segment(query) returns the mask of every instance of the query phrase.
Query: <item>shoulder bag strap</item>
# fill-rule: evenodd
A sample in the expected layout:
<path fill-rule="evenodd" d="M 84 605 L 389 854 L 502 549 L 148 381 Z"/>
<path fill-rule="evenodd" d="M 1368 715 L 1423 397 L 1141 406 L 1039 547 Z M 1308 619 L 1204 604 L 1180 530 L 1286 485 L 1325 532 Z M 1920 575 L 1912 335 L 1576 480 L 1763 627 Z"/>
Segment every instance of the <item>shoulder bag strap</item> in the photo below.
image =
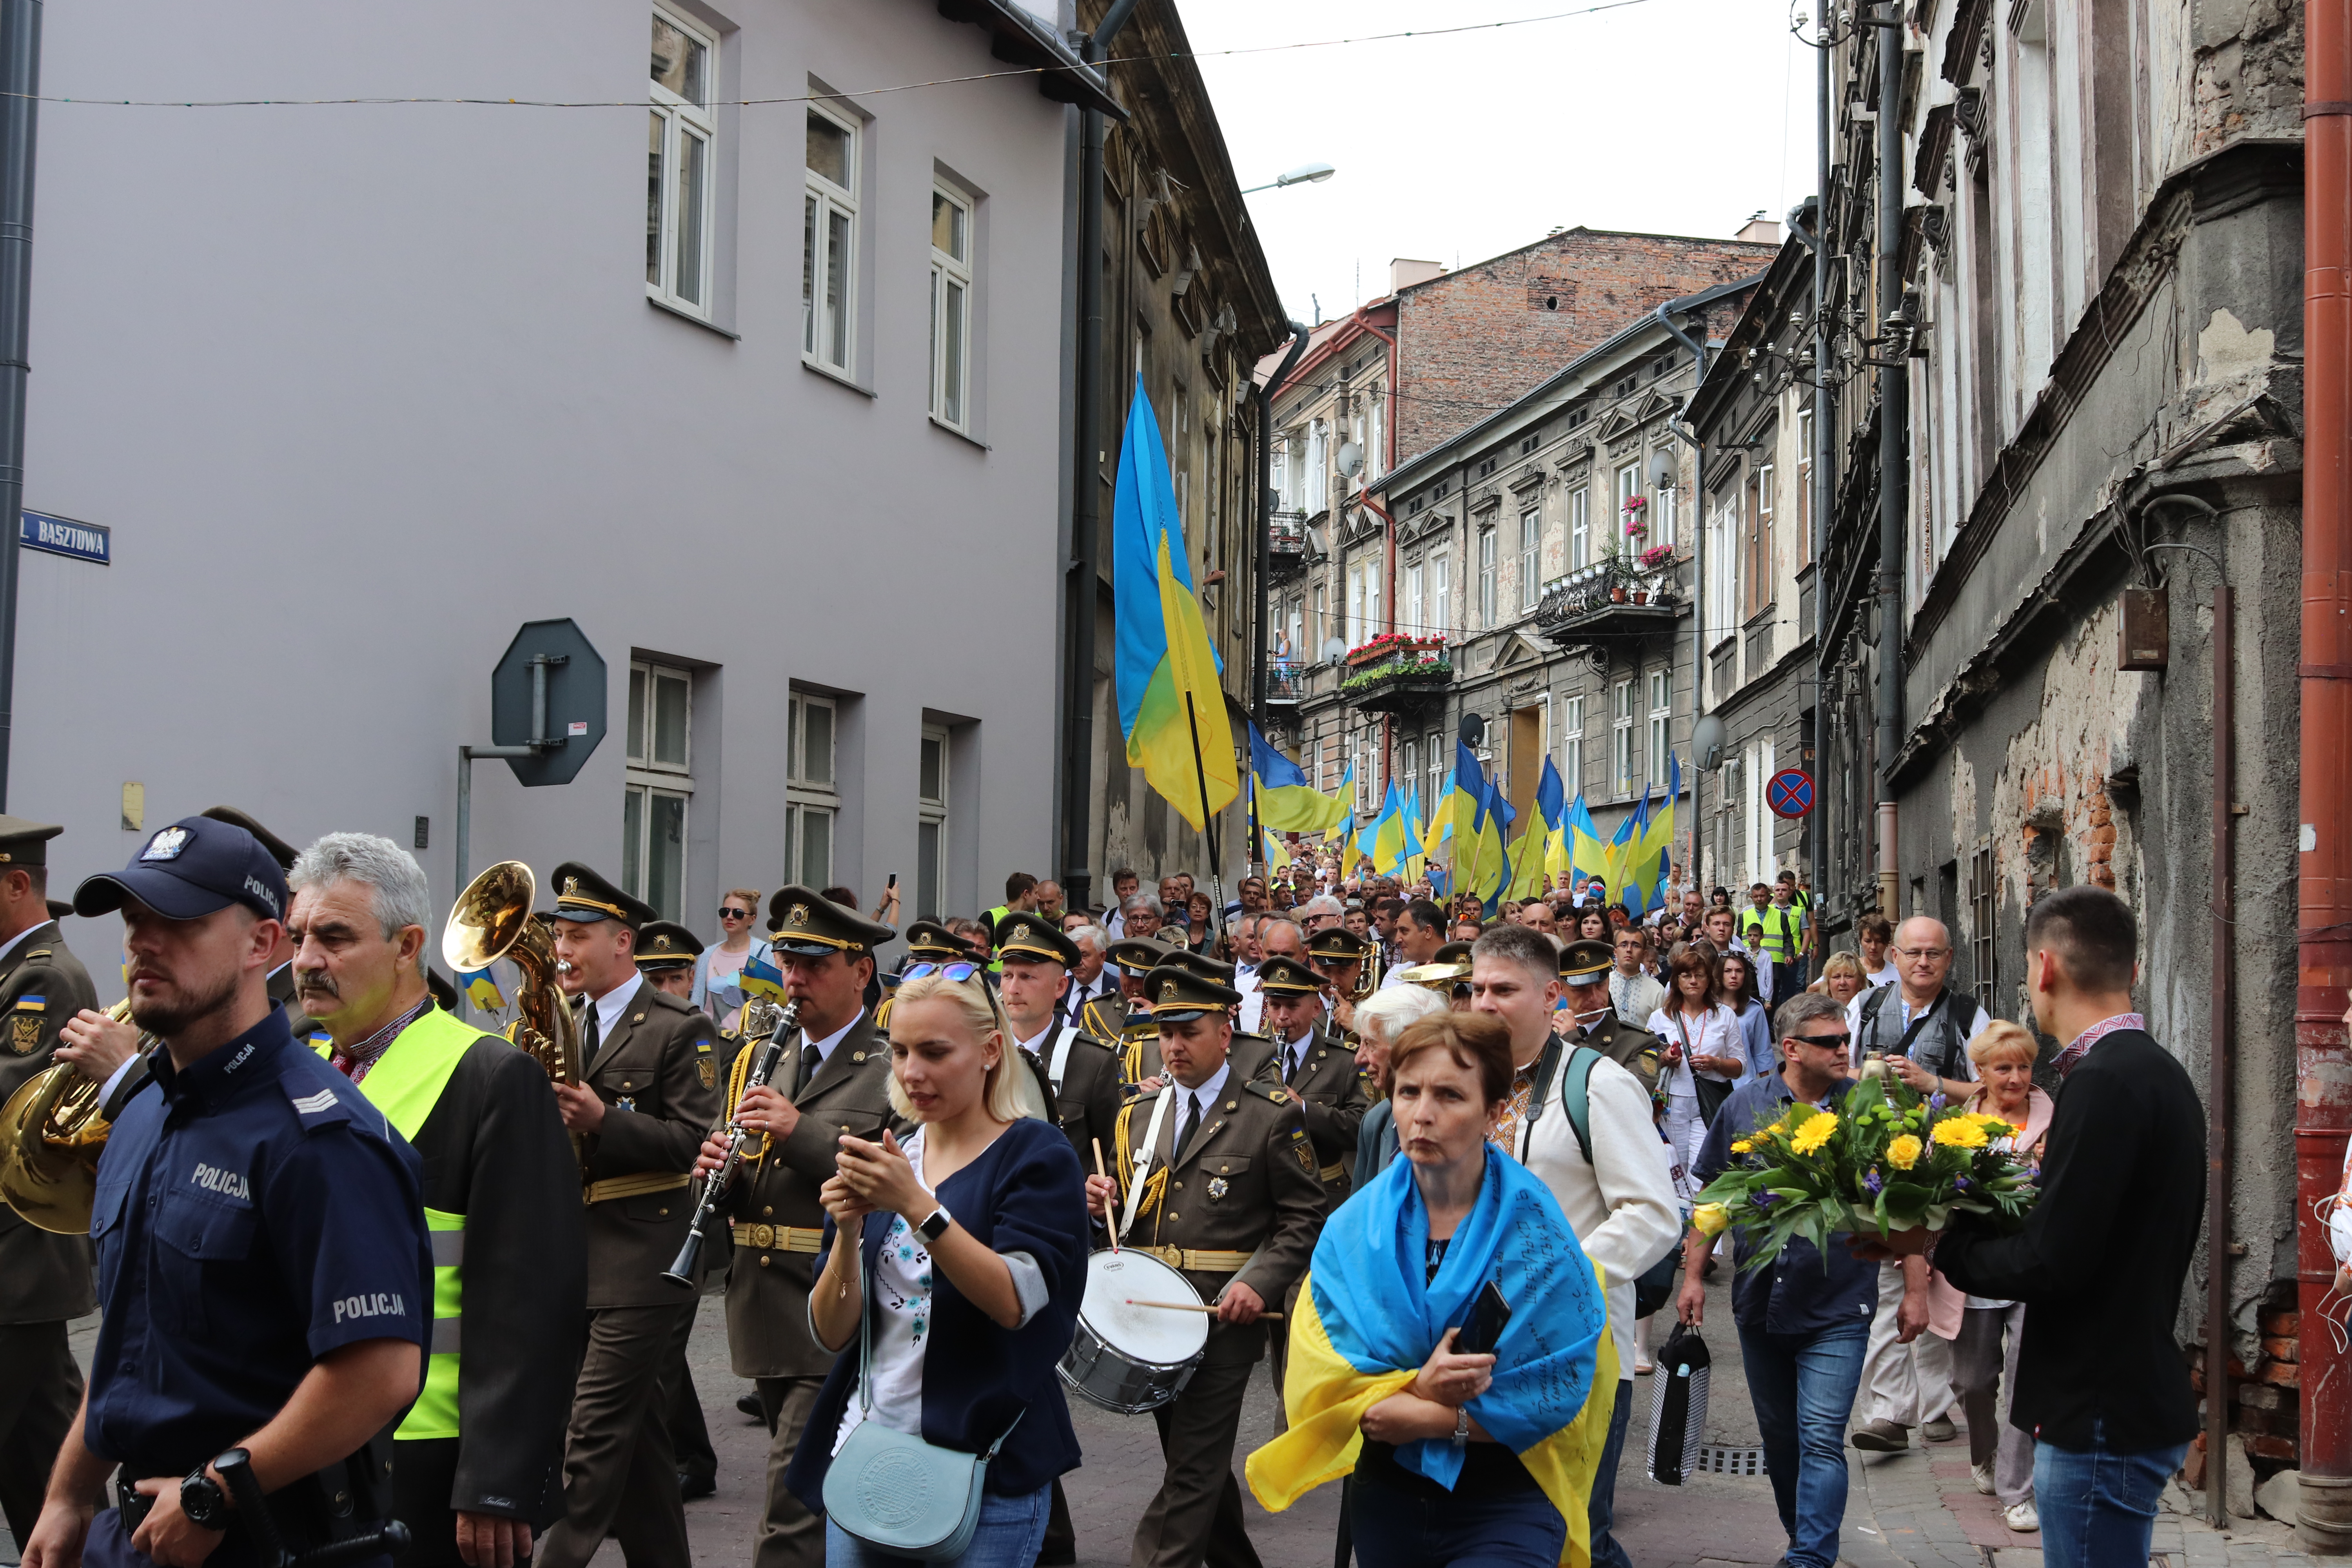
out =
<path fill-rule="evenodd" d="M 862 1422 L 871 1415 L 871 1315 L 876 1303 L 875 1269 L 866 1262 L 863 1228 L 864 1222 L 861 1218 L 858 1239 L 861 1292 L 859 1317 L 859 1397 Z"/>
<path fill-rule="evenodd" d="M 1532 1131 L 1542 1112 L 1549 1085 L 1560 1063 L 1564 1043 L 1555 1029 L 1550 1033 L 1537 1064 L 1530 1096 L 1528 1114 L 1521 1123 L 1514 1142 L 1522 1155 L 1530 1149 Z"/>
<path fill-rule="evenodd" d="M 1570 1075 L 1563 1086 L 1563 1102 L 1581 1154 L 1589 1167 L 1593 1163 L 1590 1122 L 1590 1079 L 1602 1055 L 1591 1047 L 1580 1046 L 1568 1062 Z"/>

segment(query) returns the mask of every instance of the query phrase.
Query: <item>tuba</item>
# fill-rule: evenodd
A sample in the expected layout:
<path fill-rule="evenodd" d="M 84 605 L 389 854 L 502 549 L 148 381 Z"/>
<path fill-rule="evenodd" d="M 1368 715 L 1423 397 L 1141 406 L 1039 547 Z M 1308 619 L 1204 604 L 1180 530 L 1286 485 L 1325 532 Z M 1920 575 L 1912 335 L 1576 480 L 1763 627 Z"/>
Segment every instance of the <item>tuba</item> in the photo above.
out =
<path fill-rule="evenodd" d="M 552 1083 L 579 1086 L 583 1069 L 578 1026 L 557 980 L 564 965 L 555 957 L 547 926 L 531 915 L 536 890 L 535 877 L 525 862 L 508 859 L 485 869 L 460 893 L 444 930 L 443 958 L 455 971 L 484 971 L 501 957 L 511 961 L 521 974 L 517 1019 L 505 1030 L 506 1038 L 538 1059 Z M 574 1154 L 584 1154 L 581 1138 L 574 1134 Z"/>
<path fill-rule="evenodd" d="M 93 1205 L 96 1170 L 111 1127 L 101 1108 L 102 1085 L 88 1078 L 69 1062 L 58 1061 L 25 1081 L 0 1110 L 0 1197 L 22 1218 L 40 1229 L 58 1234 L 88 1234 Z M 131 1007 L 127 999 L 108 1009 L 109 1017 L 127 1022 Z"/>

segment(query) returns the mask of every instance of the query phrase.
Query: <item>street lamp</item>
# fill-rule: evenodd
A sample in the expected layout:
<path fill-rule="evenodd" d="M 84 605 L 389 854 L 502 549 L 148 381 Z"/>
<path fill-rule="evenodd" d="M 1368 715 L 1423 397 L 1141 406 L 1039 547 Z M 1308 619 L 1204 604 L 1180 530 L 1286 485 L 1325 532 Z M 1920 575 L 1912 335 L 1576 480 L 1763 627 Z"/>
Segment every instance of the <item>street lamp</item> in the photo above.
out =
<path fill-rule="evenodd" d="M 1337 173 L 1332 165 L 1323 163 L 1311 163 L 1297 167 L 1280 175 L 1275 181 L 1257 186 L 1245 188 L 1239 193 L 1244 195 L 1273 188 L 1282 188 L 1307 183 L 1321 183 L 1329 179 Z"/>

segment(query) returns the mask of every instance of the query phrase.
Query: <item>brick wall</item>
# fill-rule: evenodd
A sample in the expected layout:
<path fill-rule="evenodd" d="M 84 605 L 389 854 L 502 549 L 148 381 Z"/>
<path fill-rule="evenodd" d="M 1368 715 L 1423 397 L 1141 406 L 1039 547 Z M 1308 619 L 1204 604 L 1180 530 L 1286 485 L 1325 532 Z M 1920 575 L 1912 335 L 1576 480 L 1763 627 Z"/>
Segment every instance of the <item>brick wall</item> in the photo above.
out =
<path fill-rule="evenodd" d="M 1405 290 L 1399 296 L 1400 393 L 1397 416 L 1398 461 L 1418 456 L 1519 397 L 1572 360 L 1662 302 L 1762 272 L 1780 249 L 1773 244 L 1595 231 L 1579 227 Z"/>

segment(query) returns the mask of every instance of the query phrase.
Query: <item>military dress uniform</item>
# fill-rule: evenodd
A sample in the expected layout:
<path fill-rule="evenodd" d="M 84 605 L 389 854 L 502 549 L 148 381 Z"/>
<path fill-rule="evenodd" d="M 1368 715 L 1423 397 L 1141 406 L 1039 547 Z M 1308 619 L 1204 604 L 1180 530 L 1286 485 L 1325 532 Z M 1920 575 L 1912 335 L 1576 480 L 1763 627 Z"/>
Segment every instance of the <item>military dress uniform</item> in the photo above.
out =
<path fill-rule="evenodd" d="M 1310 1026 L 1304 1042 L 1276 1039 L 1274 1046 L 1280 1080 L 1301 1106 L 1304 1121 L 1316 1150 L 1320 1179 L 1329 1205 L 1334 1207 L 1348 1195 L 1359 1128 L 1370 1104 L 1352 1052 L 1318 1027 Z M 1321 980 L 1297 960 L 1278 956 L 1267 959 L 1259 973 L 1261 988 L 1269 995 L 1318 994 Z"/>
<path fill-rule="evenodd" d="M 1147 1249 L 1183 1273 L 1203 1301 L 1213 1302 L 1231 1283 L 1244 1283 L 1276 1310 L 1309 1261 L 1323 1211 L 1314 1149 L 1296 1103 L 1279 1084 L 1247 1080 L 1231 1064 L 1194 1092 L 1171 1084 L 1168 1108 L 1151 1142 L 1127 1246 Z M 1223 1568 L 1254 1568 L 1259 1560 L 1246 1535 L 1232 1461 L 1238 1419 L 1253 1366 L 1265 1353 L 1266 1324 L 1211 1324 L 1203 1360 L 1181 1394 L 1155 1411 L 1165 1466 L 1162 1482 L 1139 1523 L 1130 1548 L 1130 1568 L 1197 1568 L 1205 1559 Z M 1169 964 L 1148 976 L 1157 1017 L 1171 1022 L 1226 1012 L 1241 1000 L 1237 991 Z M 1139 1178 L 1133 1155 L 1150 1130 L 1156 1094 L 1132 1099 L 1120 1113 L 1113 1224 L 1122 1215 L 1127 1193 Z"/>
<path fill-rule="evenodd" d="M 715 1026 L 707 1014 L 632 975 L 613 994 L 625 997 L 608 1026 L 604 998 L 575 998 L 584 1065 L 581 1078 L 607 1108 L 600 1128 L 583 1142 L 586 1167 L 588 1340 L 568 1429 L 564 1473 L 565 1517 L 547 1533 L 538 1560 L 543 1568 L 582 1568 L 609 1533 L 618 1539 L 632 1568 L 687 1568 L 689 1558 L 676 1465 L 667 1428 L 663 1373 L 678 1323 L 693 1304 L 660 1278 L 680 1251 L 693 1210 L 690 1173 L 719 1102 Z M 554 920 L 582 923 L 614 920 L 641 930 L 656 912 L 583 864 L 556 867 Z"/>
<path fill-rule="evenodd" d="M 1054 1119 L 1067 1137 L 1083 1170 L 1095 1170 L 1094 1146 L 1099 1139 L 1107 1160 L 1115 1121 L 1125 1097 L 1120 1054 L 1109 1042 L 1069 1024 L 1050 1025 L 1035 1040 L 1021 1044 L 1036 1064 L 1054 1111 Z M 1041 916 L 1017 911 L 1008 916 L 999 929 L 999 959 L 1054 963 L 1069 972 L 1082 956 L 1076 943 Z"/>
<path fill-rule="evenodd" d="M 40 1512 L 48 1470 L 81 1399 L 82 1376 L 68 1346 L 67 1321 L 89 1313 L 96 1305 L 88 1235 L 51 1233 L 0 1205 L 0 1508 L 19 1544 L 26 1540 Z M 54 920 L 44 920 L 17 933 L 0 952 L 0 1011 L 7 1015 L 7 1035 L 0 1042 L 0 1102 L 51 1067 L 59 1027 L 81 1009 L 97 1007 L 93 984 L 84 966 L 68 948 Z M 45 868 L 47 841 L 64 829 L 0 815 L 0 871 Z"/>
<path fill-rule="evenodd" d="M 754 1551 L 755 1568 L 821 1568 L 824 1556 L 824 1523 L 785 1489 L 784 1474 L 835 1356 L 816 1343 L 809 1331 L 807 1301 L 820 1257 L 825 1215 L 817 1194 L 835 1173 L 841 1135 L 877 1142 L 886 1127 L 900 1125 L 890 1106 L 888 1045 L 864 1012 L 836 1036 L 813 1040 L 803 1029 L 791 1036 L 772 1086 L 801 1112 L 793 1133 L 778 1142 L 754 1138 L 724 1200 L 735 1246 L 726 1298 L 730 1355 L 735 1374 L 755 1380 L 772 1434 L 765 1508 Z M 838 952 L 849 962 L 867 958 L 895 933 L 804 887 L 787 886 L 772 898 L 769 934 L 780 953 L 811 958 Z M 754 1052 L 739 1058 L 723 1115 L 731 1117 L 740 1102 Z M 957 962 L 971 960 L 958 944 Z"/>
<path fill-rule="evenodd" d="M 1570 1019 L 1562 1017 L 1560 1034 L 1571 1045 L 1589 1045 L 1633 1074 L 1654 1097 L 1659 1093 L 1664 1043 L 1636 1023 L 1622 1018 L 1612 1009 L 1580 1029 Z M 1612 945 L 1597 940 L 1586 939 L 1569 943 L 1561 952 L 1559 965 L 1562 981 L 1571 984 L 1592 984 L 1605 981 L 1615 962 Z"/>
<path fill-rule="evenodd" d="M 1237 1022 L 1227 1054 L 1236 1074 L 1245 1080 L 1271 1084 L 1280 1081 L 1274 1043 L 1262 1035 L 1240 1030 Z M 1132 1085 L 1149 1079 L 1164 1077 L 1159 1052 L 1158 1024 L 1131 1021 L 1125 1033 L 1123 1070 L 1126 1083 Z M 1172 966 L 1216 985 L 1231 988 L 1234 967 L 1189 950 L 1165 948 L 1151 942 L 1159 956 L 1154 966 Z M 1140 960 L 1146 953 L 1142 939 L 1126 939 L 1113 949 L 1126 948 L 1130 958 Z M 1142 1018 L 1150 1018 L 1150 1002 L 1141 1000 Z"/>

